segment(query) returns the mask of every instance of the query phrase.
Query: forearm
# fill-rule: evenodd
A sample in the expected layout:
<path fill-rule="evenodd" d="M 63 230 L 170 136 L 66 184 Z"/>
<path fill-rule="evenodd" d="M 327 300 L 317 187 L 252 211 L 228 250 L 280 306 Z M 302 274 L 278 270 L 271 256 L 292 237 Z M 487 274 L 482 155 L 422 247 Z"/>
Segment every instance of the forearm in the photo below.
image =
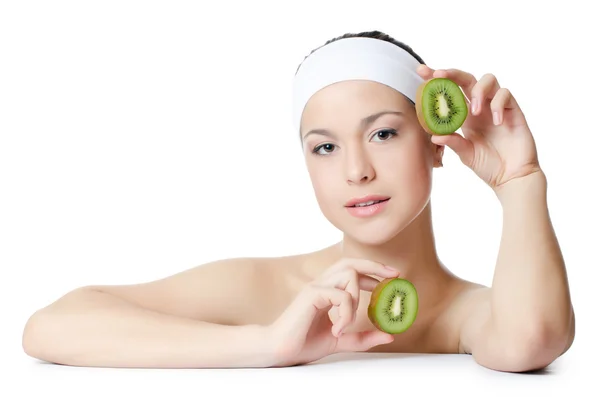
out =
<path fill-rule="evenodd" d="M 23 343 L 26 352 L 31 356 L 54 363 L 78 366 L 177 368 L 227 367 L 262 367 L 270 365 L 270 353 L 264 327 L 256 325 L 240 326 L 226 326 L 172 316 L 144 309 L 115 296 L 102 292 L 84 289 L 64 297 L 53 305 L 34 314 L 25 327 Z"/>
<path fill-rule="evenodd" d="M 568 340 L 572 316 L 571 302 L 564 260 L 549 215 L 547 203 L 547 181 L 543 172 L 539 172 L 512 182 L 498 191 L 503 213 L 503 227 L 500 247 L 492 287 L 492 324 L 497 334 L 527 343 L 545 343 L 546 348 L 551 345 L 560 345 L 562 340 Z"/>

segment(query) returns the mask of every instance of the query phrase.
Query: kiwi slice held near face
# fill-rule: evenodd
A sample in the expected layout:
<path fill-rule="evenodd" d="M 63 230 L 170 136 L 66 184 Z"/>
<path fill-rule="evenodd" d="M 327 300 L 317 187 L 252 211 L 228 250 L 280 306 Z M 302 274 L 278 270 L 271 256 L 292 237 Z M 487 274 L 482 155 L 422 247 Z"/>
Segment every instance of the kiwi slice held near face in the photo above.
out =
<path fill-rule="evenodd" d="M 397 334 L 406 331 L 413 323 L 416 318 L 418 310 L 418 297 L 416 289 L 410 281 L 399 278 L 388 278 L 381 281 L 375 288 L 372 293 L 368 309 L 368 318 L 379 330 L 391 334 Z"/>
<path fill-rule="evenodd" d="M 419 86 L 415 103 L 417 115 L 420 124 L 429 134 L 436 135 L 448 135 L 458 130 L 464 122 L 468 114 L 468 106 L 463 93 L 459 86 L 454 82 L 447 78 L 434 78 L 424 82 Z"/>

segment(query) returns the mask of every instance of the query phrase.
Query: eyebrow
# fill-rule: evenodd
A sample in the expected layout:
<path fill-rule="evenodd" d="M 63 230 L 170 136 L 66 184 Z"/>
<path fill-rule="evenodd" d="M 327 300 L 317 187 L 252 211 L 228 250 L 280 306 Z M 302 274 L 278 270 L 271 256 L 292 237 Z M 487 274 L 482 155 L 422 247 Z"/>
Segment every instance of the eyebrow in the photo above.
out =
<path fill-rule="evenodd" d="M 387 110 L 376 113 L 372 114 L 363 118 L 360 122 L 360 129 L 365 129 L 373 123 L 379 118 L 384 115 L 391 114 L 399 115 L 400 116 L 404 114 L 399 111 L 391 111 Z M 332 132 L 326 129 L 319 128 L 317 129 L 313 129 L 304 135 L 303 140 L 312 134 L 321 135 L 333 138 L 336 136 Z"/>

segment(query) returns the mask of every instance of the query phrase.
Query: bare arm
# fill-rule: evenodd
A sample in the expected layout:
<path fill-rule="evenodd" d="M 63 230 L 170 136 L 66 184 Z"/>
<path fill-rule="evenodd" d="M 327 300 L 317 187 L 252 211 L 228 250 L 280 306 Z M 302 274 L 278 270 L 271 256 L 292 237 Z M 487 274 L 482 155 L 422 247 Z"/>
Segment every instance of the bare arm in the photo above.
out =
<path fill-rule="evenodd" d="M 574 339 L 575 323 L 564 260 L 550 218 L 547 203 L 547 182 L 544 174 L 540 172 L 509 182 L 498 194 L 503 209 L 503 228 L 500 247 L 491 290 L 488 295 L 484 290 L 473 295 L 479 298 L 464 326 L 460 341 L 466 351 L 472 353 L 477 362 L 492 369 L 518 372 L 542 368 L 548 365 L 568 349 Z"/>
<path fill-rule="evenodd" d="M 82 366 L 192 368 L 209 367 L 261 367 L 270 365 L 271 355 L 265 334 L 265 326 L 261 325 L 256 310 L 241 316 L 240 311 L 261 305 L 259 276 L 256 265 L 246 260 L 239 259 L 211 263 L 153 282 L 129 286 L 89 286 L 70 292 L 49 306 L 34 313 L 26 324 L 23 336 L 23 346 L 26 353 L 41 360 L 68 365 Z"/>

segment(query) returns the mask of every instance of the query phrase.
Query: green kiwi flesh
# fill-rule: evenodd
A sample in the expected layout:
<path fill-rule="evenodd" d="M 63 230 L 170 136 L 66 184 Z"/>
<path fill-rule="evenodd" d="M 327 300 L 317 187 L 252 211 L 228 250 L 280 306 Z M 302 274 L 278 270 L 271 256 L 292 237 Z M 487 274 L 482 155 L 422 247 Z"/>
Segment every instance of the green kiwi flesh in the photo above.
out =
<path fill-rule="evenodd" d="M 391 334 L 396 334 L 404 332 L 412 325 L 416 318 L 418 310 L 418 297 L 416 289 L 410 281 L 399 278 L 389 278 L 383 280 L 376 286 L 371 295 L 370 303 L 368 309 L 368 318 L 377 328 L 384 332 Z"/>
<path fill-rule="evenodd" d="M 447 78 L 434 78 L 422 83 L 418 90 L 416 104 L 416 108 L 418 119 L 423 128 L 430 134 L 439 135 L 445 135 L 450 134 L 458 130 L 464 122 L 468 114 L 468 106 L 463 93 L 459 86 L 453 81 Z"/>

